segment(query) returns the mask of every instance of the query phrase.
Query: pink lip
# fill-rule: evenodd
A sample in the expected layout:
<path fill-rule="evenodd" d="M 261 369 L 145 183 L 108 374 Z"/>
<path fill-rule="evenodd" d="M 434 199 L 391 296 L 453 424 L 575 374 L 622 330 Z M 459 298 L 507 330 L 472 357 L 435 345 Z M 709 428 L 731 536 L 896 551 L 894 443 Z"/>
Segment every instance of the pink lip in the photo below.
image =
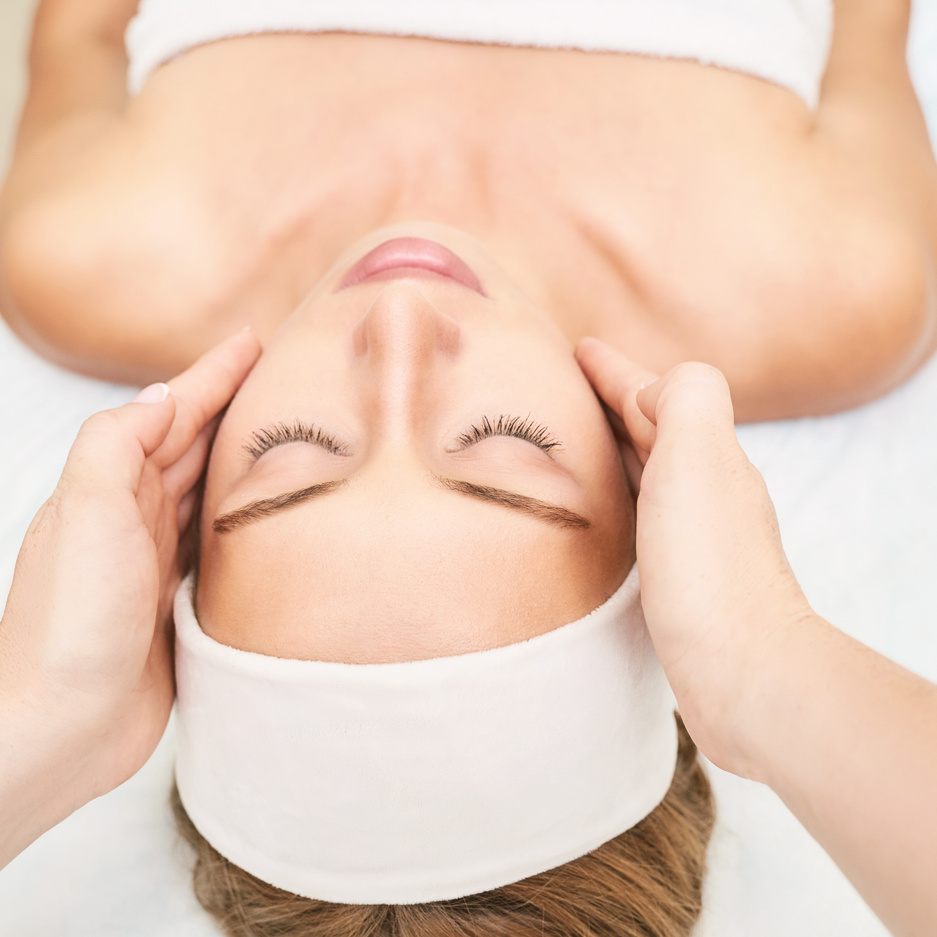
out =
<path fill-rule="evenodd" d="M 402 237 L 390 240 L 371 251 L 362 258 L 351 268 L 342 281 L 340 289 L 346 288 L 368 280 L 387 277 L 413 275 L 419 272 L 427 272 L 453 280 L 483 295 L 483 291 L 477 278 L 470 268 L 454 253 L 440 244 L 426 239 L 411 237 Z"/>

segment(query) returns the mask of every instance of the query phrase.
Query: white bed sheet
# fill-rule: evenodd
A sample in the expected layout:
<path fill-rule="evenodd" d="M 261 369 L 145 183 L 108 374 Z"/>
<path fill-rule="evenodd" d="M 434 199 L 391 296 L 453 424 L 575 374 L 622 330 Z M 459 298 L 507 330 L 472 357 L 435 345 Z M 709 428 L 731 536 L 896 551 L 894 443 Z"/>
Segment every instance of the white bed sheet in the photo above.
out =
<path fill-rule="evenodd" d="M 915 671 L 937 681 L 937 490 L 937 362 L 936 358 L 910 382 L 872 405 L 830 417 L 747 426 L 739 432 L 747 452 L 766 478 L 776 504 L 790 560 L 815 608 L 843 629 Z M 218 932 L 191 896 L 188 853 L 175 839 L 167 798 L 172 770 L 172 726 L 146 768 L 122 788 L 85 807 L 33 845 L 0 873 L 0 937 L 210 937 Z M 720 815 L 711 849 L 704 916 L 696 932 L 702 937 L 882 937 L 886 932 L 831 862 L 769 790 L 711 768 Z M 0 326 L 0 488 L 6 496 L 0 523 L 0 594 L 6 595 L 18 547 L 31 517 L 55 484 L 69 446 L 84 416 L 131 399 L 133 389 L 85 379 L 56 368 L 31 354 Z M 937 139 L 937 0 L 917 0 L 910 53 L 915 82 Z"/>

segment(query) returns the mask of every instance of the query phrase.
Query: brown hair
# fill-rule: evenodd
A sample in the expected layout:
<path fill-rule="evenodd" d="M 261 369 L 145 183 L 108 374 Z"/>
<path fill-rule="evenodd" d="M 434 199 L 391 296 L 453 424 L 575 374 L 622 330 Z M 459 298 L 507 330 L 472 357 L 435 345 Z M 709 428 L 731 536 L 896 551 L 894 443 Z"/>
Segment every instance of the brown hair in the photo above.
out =
<path fill-rule="evenodd" d="M 491 891 L 459 899 L 416 905 L 345 905 L 303 898 L 267 884 L 226 860 L 200 835 L 187 816 L 174 786 L 172 804 L 180 834 L 195 850 L 194 889 L 200 904 L 218 921 L 227 937 L 688 937 L 700 913 L 706 850 L 715 817 L 710 785 L 696 757 L 696 749 L 677 716 L 680 741 L 678 763 L 670 789 L 659 806 L 640 823 L 586 855 L 560 867 Z"/>

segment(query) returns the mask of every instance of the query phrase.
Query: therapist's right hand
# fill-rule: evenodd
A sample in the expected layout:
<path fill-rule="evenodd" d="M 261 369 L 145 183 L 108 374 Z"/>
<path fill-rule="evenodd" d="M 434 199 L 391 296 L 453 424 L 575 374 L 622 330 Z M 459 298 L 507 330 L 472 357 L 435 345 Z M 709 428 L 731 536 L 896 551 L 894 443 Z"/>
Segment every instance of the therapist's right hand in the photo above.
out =
<path fill-rule="evenodd" d="M 787 636 L 813 614 L 783 552 L 775 511 L 760 473 L 749 461 L 736 439 L 730 390 L 721 372 L 700 362 L 679 365 L 662 377 L 640 367 L 603 342 L 591 338 L 582 340 L 576 352 L 581 367 L 610 411 L 620 418 L 626 462 L 638 491 L 636 545 L 644 610 L 653 642 L 676 696 L 682 716 L 696 744 L 716 765 L 749 778 L 758 774 L 745 747 L 754 730 L 746 726 L 767 662 L 779 662 L 789 653 Z"/>
<path fill-rule="evenodd" d="M 194 508 L 194 488 L 204 467 L 217 417 L 246 377 L 261 351 L 255 335 L 245 331 L 227 339 L 167 385 L 153 385 L 124 407 L 94 415 L 85 422 L 69 454 L 61 480 L 30 526 L 21 549 L 0 630 L 0 867 L 39 834 L 90 799 L 110 791 L 134 774 L 153 752 L 166 726 L 174 696 L 171 635 L 171 602 L 179 580 L 178 535 Z"/>
<path fill-rule="evenodd" d="M 894 935 L 937 935 L 937 849 L 937 811 L 933 810 L 937 778 L 937 687 L 844 634 L 812 611 L 784 555 L 775 514 L 763 481 L 736 441 L 729 388 L 719 371 L 699 363 L 681 364 L 659 379 L 602 342 L 585 338 L 576 350 L 579 363 L 633 447 L 632 474 L 640 487 L 637 512 L 637 554 L 647 625 L 689 732 L 703 753 L 723 769 L 768 784 L 833 859 Z"/>

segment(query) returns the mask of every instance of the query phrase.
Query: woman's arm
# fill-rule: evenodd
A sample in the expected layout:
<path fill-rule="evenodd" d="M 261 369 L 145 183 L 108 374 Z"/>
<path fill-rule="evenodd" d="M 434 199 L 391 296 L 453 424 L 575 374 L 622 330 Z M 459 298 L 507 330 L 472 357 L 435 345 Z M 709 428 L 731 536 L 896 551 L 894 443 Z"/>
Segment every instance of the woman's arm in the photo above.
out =
<path fill-rule="evenodd" d="M 937 805 L 937 688 L 843 634 L 813 613 L 790 569 L 781 545 L 775 514 L 762 479 L 736 442 L 728 387 L 719 372 L 704 365 L 682 365 L 660 380 L 638 367 L 602 343 L 587 339 L 579 346 L 579 362 L 607 405 L 620 416 L 637 454 L 631 469 L 641 472 L 637 522 L 637 551 L 647 623 L 688 729 L 703 752 L 722 769 L 769 784 L 842 869 L 894 934 L 916 937 L 937 934 Z"/>
<path fill-rule="evenodd" d="M 124 32 L 139 0 L 42 0 L 37 9 L 29 52 L 29 82 L 10 168 L 0 193 L 0 313 L 18 335 L 37 350 L 66 367 L 80 368 L 84 345 L 95 335 L 95 299 L 105 278 L 114 276 L 114 264 L 97 255 L 92 241 L 97 216 L 107 212 L 107 195 L 88 187 L 95 200 L 80 198 L 88 179 L 119 177 L 112 149 L 127 101 Z M 112 378 L 137 377 L 113 373 Z"/>
<path fill-rule="evenodd" d="M 88 118 L 105 119 L 119 114 L 126 101 L 126 79 L 127 61 L 124 49 L 124 32 L 138 5 L 138 0 L 42 0 L 36 12 L 29 55 L 29 91 L 22 115 L 17 141 L 17 149 L 29 148 L 39 140 L 61 130 L 67 123 Z"/>
<path fill-rule="evenodd" d="M 826 336 L 830 358 L 820 360 L 827 372 L 825 383 L 834 388 L 843 380 L 865 385 L 877 395 L 905 380 L 937 349 L 937 168 L 927 127 L 911 81 L 906 59 L 911 0 L 834 0 L 834 27 L 831 47 L 809 144 L 818 185 L 812 197 L 827 206 L 828 217 L 813 215 L 808 201 L 800 204 L 801 215 L 811 219 L 809 243 L 823 255 L 839 258 L 831 267 L 827 302 L 799 321 L 804 349 L 820 336 Z M 887 380 L 862 366 L 871 354 L 890 366 Z M 822 367 L 817 395 L 824 395 Z M 863 398 L 854 393 L 851 406 Z M 810 196 L 810 187 L 798 195 Z"/>
<path fill-rule="evenodd" d="M 162 736 L 173 701 L 171 605 L 181 573 L 177 556 L 178 535 L 195 506 L 192 490 L 204 466 L 217 414 L 229 401 L 259 355 L 254 335 L 242 332 L 215 348 L 167 386 L 154 385 L 125 407 L 93 416 L 82 427 L 55 492 L 36 516 L 22 545 L 0 627 L 0 868 L 40 834 L 90 800 L 115 788 L 143 766 Z"/>
<path fill-rule="evenodd" d="M 828 179 L 832 192 L 839 187 L 846 196 L 855 190 L 876 201 L 883 224 L 893 218 L 904 217 L 920 241 L 931 275 L 937 267 L 937 169 L 927 127 L 907 67 L 906 56 L 911 0 L 834 0 L 834 34 L 816 118 L 815 137 L 818 145 L 834 147 L 846 157 L 836 178 Z"/>

